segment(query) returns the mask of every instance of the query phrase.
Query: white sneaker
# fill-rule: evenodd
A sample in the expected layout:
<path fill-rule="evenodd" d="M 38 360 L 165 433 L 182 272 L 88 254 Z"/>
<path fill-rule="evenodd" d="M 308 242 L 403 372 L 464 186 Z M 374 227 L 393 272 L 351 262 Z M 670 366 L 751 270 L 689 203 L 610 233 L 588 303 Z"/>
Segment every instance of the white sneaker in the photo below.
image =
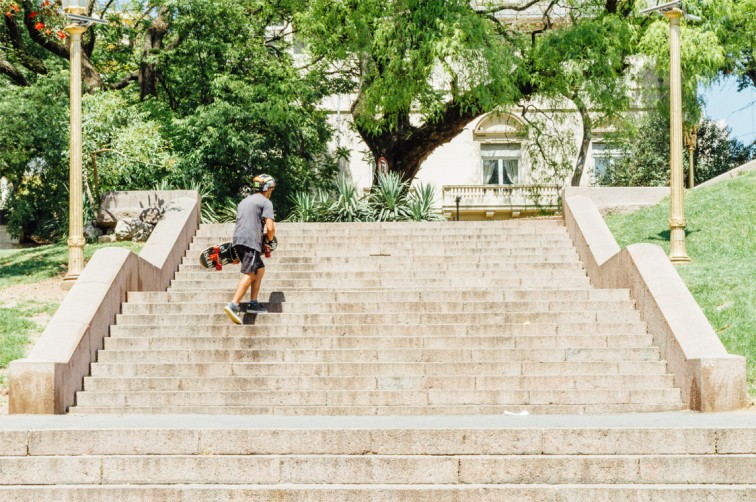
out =
<path fill-rule="evenodd" d="M 239 317 L 240 312 L 240 308 L 238 304 L 230 302 L 224 307 L 224 311 L 235 324 L 240 325 L 242 324 L 242 320 L 240 316 Z"/>

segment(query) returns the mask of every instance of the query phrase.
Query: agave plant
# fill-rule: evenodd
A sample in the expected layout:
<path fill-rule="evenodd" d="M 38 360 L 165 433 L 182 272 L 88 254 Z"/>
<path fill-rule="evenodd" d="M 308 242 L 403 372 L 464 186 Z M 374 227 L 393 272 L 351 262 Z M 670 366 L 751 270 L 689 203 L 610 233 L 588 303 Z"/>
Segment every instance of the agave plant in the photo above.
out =
<path fill-rule="evenodd" d="M 435 187 L 429 184 L 418 183 L 414 188 L 413 192 L 409 196 L 408 208 L 409 212 L 409 218 L 414 221 L 443 221 L 445 218 L 434 208 L 433 204 L 435 196 Z"/>
<path fill-rule="evenodd" d="M 376 185 L 372 190 L 368 200 L 369 205 L 376 221 L 400 221 L 410 219 L 410 213 L 408 205 L 408 193 L 409 183 L 402 180 L 398 173 L 391 173 L 385 174 L 379 173 Z"/>
<path fill-rule="evenodd" d="M 331 197 L 325 190 L 319 190 L 315 193 L 299 192 L 295 193 L 290 199 L 293 204 L 293 209 L 286 221 L 299 222 L 310 222 L 325 221 L 327 210 L 331 203 Z"/>
<path fill-rule="evenodd" d="M 336 183 L 336 195 L 335 200 L 331 203 L 326 212 L 326 221 L 348 222 L 371 221 L 370 209 L 367 202 L 364 198 L 359 196 L 357 189 L 350 180 L 344 177 L 339 177 Z"/>

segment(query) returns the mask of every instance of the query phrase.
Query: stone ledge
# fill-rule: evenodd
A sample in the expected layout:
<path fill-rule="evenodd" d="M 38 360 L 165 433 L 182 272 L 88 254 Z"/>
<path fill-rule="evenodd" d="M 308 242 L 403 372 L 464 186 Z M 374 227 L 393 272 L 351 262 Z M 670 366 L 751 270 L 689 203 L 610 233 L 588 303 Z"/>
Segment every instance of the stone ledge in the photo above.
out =
<path fill-rule="evenodd" d="M 668 370 L 675 376 L 675 385 L 681 389 L 683 400 L 691 409 L 702 411 L 726 411 L 744 408 L 747 403 L 745 358 L 728 353 L 675 269 L 659 246 L 648 244 L 636 244 L 620 249 L 593 201 L 585 196 L 566 194 L 564 202 L 564 222 L 595 287 L 629 289 L 648 328 L 668 365 Z"/>
<path fill-rule="evenodd" d="M 200 221 L 200 205 L 198 193 L 192 192 L 193 196 L 173 199 L 177 210 L 168 212 L 158 225 L 138 256 L 125 249 L 109 248 L 98 250 L 89 262 L 42 334 L 27 358 L 11 362 L 9 366 L 9 414 L 63 414 L 74 403 L 75 393 L 82 389 L 84 376 L 88 375 L 98 350 L 102 349 L 104 340 L 129 291 L 164 291 L 175 273 Z"/>

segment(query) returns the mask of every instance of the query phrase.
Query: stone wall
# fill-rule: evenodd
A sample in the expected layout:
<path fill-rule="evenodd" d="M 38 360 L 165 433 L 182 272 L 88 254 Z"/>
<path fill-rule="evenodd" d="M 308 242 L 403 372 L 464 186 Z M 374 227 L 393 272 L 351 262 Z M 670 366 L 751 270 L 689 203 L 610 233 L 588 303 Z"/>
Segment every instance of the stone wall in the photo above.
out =
<path fill-rule="evenodd" d="M 661 247 L 650 244 L 633 244 L 621 250 L 594 203 L 588 197 L 565 195 L 564 206 L 565 224 L 592 281 L 596 287 L 629 289 L 654 340 L 675 379 L 675 385 L 681 389 L 683 400 L 691 409 L 710 412 L 736 410 L 745 407 L 747 403 L 746 376 L 746 362 L 744 357 L 728 354 L 715 332 Z"/>
<path fill-rule="evenodd" d="M 173 276 L 200 223 L 200 200 L 197 192 L 184 192 L 182 197 L 173 197 L 174 209 L 166 212 L 138 256 L 125 249 L 107 248 L 98 250 L 89 262 L 40 337 L 28 357 L 11 362 L 9 366 L 9 413 L 14 414 L 63 414 L 74 403 L 75 393 L 82 388 L 84 377 L 89 374 L 90 366 L 115 320 L 129 291 L 164 291 Z M 136 199 L 139 193 L 130 192 Z M 144 198 L 149 192 L 140 192 Z"/>

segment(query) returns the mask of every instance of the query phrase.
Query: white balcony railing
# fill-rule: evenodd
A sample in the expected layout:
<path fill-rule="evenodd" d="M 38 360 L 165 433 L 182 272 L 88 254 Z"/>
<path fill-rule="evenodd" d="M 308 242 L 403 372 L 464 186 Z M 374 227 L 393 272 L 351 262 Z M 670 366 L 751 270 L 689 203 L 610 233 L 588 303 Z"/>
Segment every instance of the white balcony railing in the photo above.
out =
<path fill-rule="evenodd" d="M 558 207 L 559 187 L 555 185 L 445 185 L 443 189 L 443 212 L 456 211 L 458 196 L 460 211 L 508 211 L 517 212 L 529 210 L 546 209 Z"/>

